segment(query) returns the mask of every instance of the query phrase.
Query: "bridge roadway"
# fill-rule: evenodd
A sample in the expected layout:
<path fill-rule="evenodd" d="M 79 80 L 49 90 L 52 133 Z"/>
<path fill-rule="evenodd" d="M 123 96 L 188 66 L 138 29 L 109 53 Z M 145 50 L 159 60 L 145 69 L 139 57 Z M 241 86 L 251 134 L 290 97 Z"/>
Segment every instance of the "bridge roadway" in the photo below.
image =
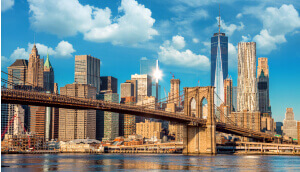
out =
<path fill-rule="evenodd" d="M 202 126 L 206 126 L 206 119 L 202 119 L 185 115 L 182 113 L 167 112 L 167 111 L 153 109 L 136 105 L 121 104 L 100 100 L 82 98 L 70 97 L 62 95 L 31 91 L 24 90 L 6 89 L 2 88 L 1 93 L 1 99 L 2 103 L 6 103 L 28 105 L 41 106 L 62 108 L 75 109 L 90 109 L 106 111 L 114 112 L 124 114 L 128 114 L 150 118 L 160 119 L 168 121 L 183 123 L 187 124 L 192 122 L 192 124 Z M 277 137 L 269 134 L 258 131 L 256 131 L 226 123 L 220 122 L 216 122 L 216 131 L 222 132 L 257 139 L 261 141 L 274 141 Z"/>

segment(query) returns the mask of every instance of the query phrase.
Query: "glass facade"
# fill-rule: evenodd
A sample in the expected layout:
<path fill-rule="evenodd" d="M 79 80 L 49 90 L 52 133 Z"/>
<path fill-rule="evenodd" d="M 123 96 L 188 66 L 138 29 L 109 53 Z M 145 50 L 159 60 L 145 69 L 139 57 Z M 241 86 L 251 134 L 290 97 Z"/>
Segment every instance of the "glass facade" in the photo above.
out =
<path fill-rule="evenodd" d="M 156 88 L 156 83 L 155 79 L 156 79 L 153 74 L 156 69 L 156 65 L 159 69 L 158 63 L 159 65 L 158 60 L 154 59 L 141 59 L 140 62 L 140 74 L 147 74 L 151 76 L 152 78 L 152 96 L 156 97 L 158 101 L 159 100 L 161 99 L 160 93 L 161 95 L 161 87 L 158 83 L 157 90 Z"/>
<path fill-rule="evenodd" d="M 213 37 L 211 37 L 211 86 L 215 86 L 216 67 L 217 65 L 218 46 L 218 36 L 220 39 L 220 47 L 222 66 L 223 79 L 226 79 L 228 75 L 228 37 L 224 35 L 226 34 L 224 33 L 215 33 Z"/>

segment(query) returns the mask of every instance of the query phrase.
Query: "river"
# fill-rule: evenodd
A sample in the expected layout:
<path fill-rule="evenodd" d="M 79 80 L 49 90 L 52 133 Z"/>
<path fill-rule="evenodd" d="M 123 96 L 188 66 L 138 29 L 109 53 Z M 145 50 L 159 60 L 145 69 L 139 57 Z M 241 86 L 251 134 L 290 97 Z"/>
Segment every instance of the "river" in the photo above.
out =
<path fill-rule="evenodd" d="M 203 170 L 214 171 L 218 170 L 226 171 L 230 170 L 231 171 L 300 171 L 300 156 L 278 156 L 268 155 L 264 156 L 258 155 L 222 155 L 210 156 L 206 155 L 194 156 L 189 156 L 177 154 L 104 154 L 102 155 L 88 154 L 13 154 L 6 154 L 1 156 L 2 165 L 10 167 L 2 167 L 1 171 L 57 171 L 143 171 L 147 170 L 154 171 L 164 171 L 169 170 L 173 171 L 178 170 Z"/>

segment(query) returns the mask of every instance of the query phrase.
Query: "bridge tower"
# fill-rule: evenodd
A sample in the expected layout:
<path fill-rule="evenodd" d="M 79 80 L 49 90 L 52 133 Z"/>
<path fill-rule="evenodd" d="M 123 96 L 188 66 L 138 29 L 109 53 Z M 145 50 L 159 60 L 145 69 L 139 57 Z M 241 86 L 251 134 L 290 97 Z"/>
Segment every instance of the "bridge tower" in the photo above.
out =
<path fill-rule="evenodd" d="M 214 87 L 210 86 L 207 87 L 185 87 L 184 90 L 185 97 L 184 106 L 184 113 L 188 116 L 197 117 L 202 119 L 206 119 L 206 125 L 200 125 L 193 122 L 187 124 L 184 129 L 183 142 L 184 147 L 183 154 L 217 154 L 216 147 L 216 124 L 214 116 Z M 207 113 L 204 112 L 203 104 L 205 99 L 207 100 Z"/>

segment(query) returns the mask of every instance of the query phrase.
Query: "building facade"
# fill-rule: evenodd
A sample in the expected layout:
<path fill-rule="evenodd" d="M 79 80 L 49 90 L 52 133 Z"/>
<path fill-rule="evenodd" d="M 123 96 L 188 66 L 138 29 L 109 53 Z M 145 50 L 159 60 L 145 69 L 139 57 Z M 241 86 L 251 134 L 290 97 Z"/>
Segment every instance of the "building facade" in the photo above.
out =
<path fill-rule="evenodd" d="M 99 114 L 97 114 L 97 140 L 108 141 L 110 141 L 114 139 L 119 136 L 119 113 L 110 112 L 106 111 L 99 111 Z M 110 92 L 108 91 L 109 92 L 99 94 L 97 99 L 117 103 L 119 102 L 119 94 Z"/>
<path fill-rule="evenodd" d="M 96 88 L 98 94 L 100 91 L 100 82 L 101 84 L 100 75 L 100 59 L 93 57 L 90 55 L 76 55 L 75 58 L 75 83 L 82 84 L 90 84 Z"/>
<path fill-rule="evenodd" d="M 227 107 L 228 105 L 229 111 L 230 114 L 233 110 L 233 84 L 232 79 L 228 78 L 224 80 L 224 102 Z"/>
<path fill-rule="evenodd" d="M 176 103 L 174 104 L 178 107 L 180 104 L 180 80 L 178 79 L 174 79 L 174 78 L 170 81 L 171 83 L 170 92 L 168 96 L 168 103 Z"/>
<path fill-rule="evenodd" d="M 59 141 L 68 141 L 76 139 L 87 139 L 85 138 L 96 139 L 96 110 L 87 110 L 69 109 L 59 108 Z M 89 98 L 96 99 L 96 94 L 97 88 L 90 85 L 84 84 L 68 84 L 64 87 L 61 87 L 60 90 L 61 95 L 64 95 L 72 97 L 85 98 Z"/>
<path fill-rule="evenodd" d="M 137 82 L 137 102 L 143 101 L 143 99 L 147 96 L 151 96 L 152 94 L 152 77 L 146 74 L 142 75 L 134 74 L 136 75 L 131 75 L 131 80 L 136 80 Z"/>
<path fill-rule="evenodd" d="M 27 79 L 27 83 L 31 86 L 35 87 L 44 88 L 44 59 L 40 59 L 40 54 L 39 56 L 38 51 L 35 44 L 34 45 L 32 49 L 31 53 L 29 56 L 28 70 Z"/>
<path fill-rule="evenodd" d="M 238 82 L 237 103 L 237 111 L 241 112 L 244 111 L 255 112 L 259 110 L 258 107 L 258 94 L 257 90 L 256 69 L 256 43 L 254 42 L 240 42 L 238 45 Z"/>
<path fill-rule="evenodd" d="M 150 138 L 157 137 L 155 138 L 159 139 L 161 138 L 162 124 L 160 122 L 156 122 L 148 120 L 145 120 L 145 122 L 141 122 L 136 124 L 136 134 L 141 135 L 145 138 L 152 139 Z"/>
<path fill-rule="evenodd" d="M 298 121 L 294 120 L 294 115 L 293 108 L 287 108 L 286 111 L 285 115 L 285 119 L 283 121 L 283 125 L 282 129 L 283 131 L 283 136 L 286 137 L 290 137 L 294 139 L 297 139 L 297 122 Z"/>
<path fill-rule="evenodd" d="M 51 64 L 49 59 L 49 55 L 47 53 L 47 57 L 44 65 L 44 86 L 45 90 L 50 91 L 52 94 L 54 91 L 54 70 Z"/>
<path fill-rule="evenodd" d="M 262 113 L 270 114 L 271 116 L 271 109 L 269 97 L 269 73 L 268 58 L 260 57 L 262 58 L 258 58 L 257 74 L 257 78 L 258 82 L 257 81 L 258 87 L 258 95 L 259 111 Z"/>
<path fill-rule="evenodd" d="M 104 90 L 102 91 L 107 91 L 111 90 L 112 93 L 118 93 L 118 82 L 117 78 L 110 76 L 104 76 L 100 77 L 101 79 L 101 91 Z"/>

